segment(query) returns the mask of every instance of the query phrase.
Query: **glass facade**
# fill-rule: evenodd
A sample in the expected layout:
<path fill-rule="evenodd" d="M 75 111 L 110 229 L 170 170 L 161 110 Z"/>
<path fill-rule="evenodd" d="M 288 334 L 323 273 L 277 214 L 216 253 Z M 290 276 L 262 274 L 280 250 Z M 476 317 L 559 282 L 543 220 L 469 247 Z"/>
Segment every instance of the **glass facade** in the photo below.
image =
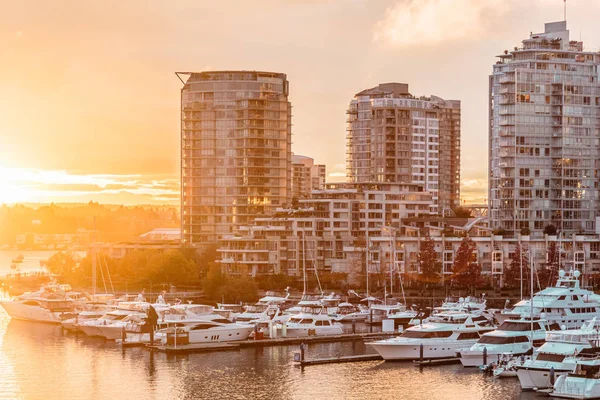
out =
<path fill-rule="evenodd" d="M 250 71 L 217 71 L 213 72 L 190 73 L 181 93 L 181 162 L 182 212 L 182 238 L 184 242 L 196 244 L 214 242 L 221 236 L 231 232 L 237 226 L 249 223 L 254 217 L 272 212 L 278 207 L 286 206 L 291 199 L 291 105 L 288 100 L 289 85 L 285 74 Z"/>
<path fill-rule="evenodd" d="M 453 209 L 459 205 L 460 193 L 460 102 L 453 100 L 447 101 L 434 96 L 417 98 L 408 93 L 408 84 L 389 83 L 359 92 L 351 102 L 347 112 L 348 116 L 347 153 L 347 176 L 349 181 L 354 183 L 367 182 L 406 183 L 418 184 L 432 194 L 434 203 L 431 212 L 442 213 L 444 209 Z"/>
<path fill-rule="evenodd" d="M 545 33 L 531 35 L 529 39 L 523 41 L 523 46 L 500 56 L 490 79 L 490 167 L 489 195 L 491 227 L 504 229 L 508 235 L 516 236 L 523 228 L 528 228 L 533 236 L 541 236 L 545 227 L 552 224 L 562 233 L 594 233 L 598 206 L 598 187 L 600 92 L 598 77 L 599 53 L 583 52 L 583 43 L 570 40 L 565 21 L 546 25 Z"/>

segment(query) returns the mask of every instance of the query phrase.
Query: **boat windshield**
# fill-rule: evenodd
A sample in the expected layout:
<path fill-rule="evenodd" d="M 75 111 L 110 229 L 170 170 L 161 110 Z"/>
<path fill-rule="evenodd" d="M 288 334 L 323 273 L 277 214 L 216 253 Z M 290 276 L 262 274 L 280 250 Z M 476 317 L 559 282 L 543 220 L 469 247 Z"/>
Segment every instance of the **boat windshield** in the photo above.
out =
<path fill-rule="evenodd" d="M 104 320 L 116 321 L 124 319 L 124 318 L 128 316 L 125 314 L 109 314 L 105 316 Z"/>
<path fill-rule="evenodd" d="M 593 365 L 579 364 L 578 362 L 574 372 L 570 375 L 574 376 L 581 377 L 589 379 L 600 379 L 600 365 Z"/>
<path fill-rule="evenodd" d="M 543 353 L 539 353 L 536 359 L 536 360 L 541 361 L 562 362 L 566 356 L 564 355 L 559 354 Z"/>
<path fill-rule="evenodd" d="M 508 344 L 521 343 L 530 342 L 527 336 L 504 337 L 485 335 L 477 342 L 480 344 Z"/>
<path fill-rule="evenodd" d="M 451 331 L 435 331 L 431 332 L 417 331 L 413 331 L 407 330 L 402 333 L 400 337 L 409 338 L 421 338 L 425 339 L 432 338 L 446 338 L 451 336 L 453 332 Z"/>
<path fill-rule="evenodd" d="M 506 321 L 499 326 L 498 330 L 517 332 L 529 331 L 532 327 L 530 322 L 524 323 L 520 322 Z M 538 322 L 533 322 L 533 330 L 539 330 L 540 326 Z"/>
<path fill-rule="evenodd" d="M 261 313 L 265 311 L 268 307 L 268 305 L 264 304 L 257 304 L 255 305 L 251 305 L 247 306 L 246 311 L 246 312 L 253 313 Z"/>

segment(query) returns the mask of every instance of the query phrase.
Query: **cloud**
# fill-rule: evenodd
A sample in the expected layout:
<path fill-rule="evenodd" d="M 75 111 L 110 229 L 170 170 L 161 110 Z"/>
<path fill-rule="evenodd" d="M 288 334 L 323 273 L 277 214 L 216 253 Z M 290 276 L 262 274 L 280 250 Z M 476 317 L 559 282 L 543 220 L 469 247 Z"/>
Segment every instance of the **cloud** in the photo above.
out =
<path fill-rule="evenodd" d="M 373 38 L 375 42 L 398 47 L 431 45 L 465 39 L 475 40 L 479 38 L 494 19 L 504 14 L 510 9 L 512 0 L 400 0 L 386 10 L 384 18 L 375 24 Z"/>

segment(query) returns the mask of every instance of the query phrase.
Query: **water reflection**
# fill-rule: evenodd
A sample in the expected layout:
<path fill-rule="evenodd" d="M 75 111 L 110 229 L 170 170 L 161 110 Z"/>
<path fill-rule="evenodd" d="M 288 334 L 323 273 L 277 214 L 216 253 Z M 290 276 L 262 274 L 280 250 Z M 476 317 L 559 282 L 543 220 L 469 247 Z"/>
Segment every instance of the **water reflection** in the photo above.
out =
<path fill-rule="evenodd" d="M 452 365 L 419 369 L 408 363 L 370 362 L 313 366 L 300 369 L 291 362 L 293 353 L 298 350 L 298 346 L 251 348 L 225 352 L 176 355 L 153 353 L 140 348 L 122 349 L 114 343 L 81 335 L 66 334 L 57 326 L 9 320 L 4 311 L 0 311 L 0 399 L 62 399 L 66 398 L 117 399 L 269 399 L 393 399 L 478 399 L 495 400 L 511 398 L 534 399 L 536 394 L 530 393 L 521 394 L 517 380 L 496 380 L 459 365 Z M 362 342 L 311 344 L 307 351 L 307 357 L 317 357 L 358 354 L 370 351 Z"/>

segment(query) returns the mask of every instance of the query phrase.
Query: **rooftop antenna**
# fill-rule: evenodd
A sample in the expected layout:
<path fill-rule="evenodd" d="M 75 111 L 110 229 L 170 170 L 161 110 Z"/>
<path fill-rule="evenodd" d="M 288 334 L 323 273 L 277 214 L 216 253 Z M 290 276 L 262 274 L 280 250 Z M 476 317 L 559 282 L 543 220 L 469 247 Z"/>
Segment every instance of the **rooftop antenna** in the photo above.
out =
<path fill-rule="evenodd" d="M 564 21 L 568 20 L 567 19 L 567 0 L 564 0 Z"/>

